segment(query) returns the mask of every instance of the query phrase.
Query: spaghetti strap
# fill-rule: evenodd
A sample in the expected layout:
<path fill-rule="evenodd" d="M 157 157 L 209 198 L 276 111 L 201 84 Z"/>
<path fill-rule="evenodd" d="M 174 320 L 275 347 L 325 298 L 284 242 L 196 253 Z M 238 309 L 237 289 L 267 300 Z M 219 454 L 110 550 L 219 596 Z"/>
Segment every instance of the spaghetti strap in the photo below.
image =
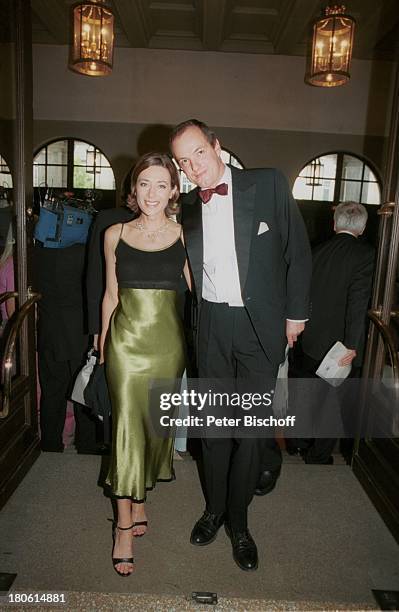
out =
<path fill-rule="evenodd" d="M 121 230 L 119 236 L 117 245 L 118 244 L 119 244 L 120 241 L 122 237 L 123 227 L 124 229 L 124 223 L 121 223 Z"/>

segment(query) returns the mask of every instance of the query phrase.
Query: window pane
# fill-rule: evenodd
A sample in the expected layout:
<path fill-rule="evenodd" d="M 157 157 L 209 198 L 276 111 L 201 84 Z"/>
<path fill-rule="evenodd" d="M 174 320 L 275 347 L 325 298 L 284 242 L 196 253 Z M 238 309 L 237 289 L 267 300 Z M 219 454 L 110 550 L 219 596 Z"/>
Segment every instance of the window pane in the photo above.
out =
<path fill-rule="evenodd" d="M 359 202 L 360 200 L 360 196 L 361 182 L 347 181 L 342 181 L 341 185 L 340 202 L 346 201 L 350 201 Z"/>
<path fill-rule="evenodd" d="M 307 185 L 306 184 L 306 179 L 303 177 L 298 177 L 294 183 L 293 192 L 293 198 L 300 200 L 312 200 L 312 187 Z"/>
<path fill-rule="evenodd" d="M 334 179 L 336 175 L 337 159 L 337 154 L 330 154 L 332 155 L 327 155 L 317 158 L 322 166 L 320 176 L 326 178 L 330 178 Z M 312 172 L 311 163 L 304 167 L 298 176 L 302 177 L 308 177 L 312 176 Z"/>
<path fill-rule="evenodd" d="M 67 154 L 68 144 L 66 140 L 64 141 L 58 141 L 47 146 L 47 160 L 48 164 L 67 164 Z"/>
<path fill-rule="evenodd" d="M 85 166 L 75 166 L 74 169 L 73 188 L 94 189 L 94 173 L 87 173 Z"/>
<path fill-rule="evenodd" d="M 34 164 L 45 164 L 46 157 L 45 155 L 45 151 L 46 147 L 43 147 L 34 158 Z"/>
<path fill-rule="evenodd" d="M 107 189 L 111 190 L 115 189 L 115 185 L 114 176 L 113 172 L 111 168 L 101 168 L 100 174 L 98 171 L 95 175 L 95 189 Z"/>
<path fill-rule="evenodd" d="M 87 150 L 93 150 L 93 146 L 87 143 L 79 141 L 74 141 L 74 165 L 86 166 Z"/>
<path fill-rule="evenodd" d="M 180 171 L 180 189 L 181 193 L 187 193 L 194 189 L 197 186 L 190 182 L 186 176 L 183 171 Z"/>
<path fill-rule="evenodd" d="M 0 187 L 12 187 L 11 180 L 11 175 L 9 174 L 0 173 Z"/>
<path fill-rule="evenodd" d="M 372 204 L 379 205 L 381 202 L 380 190 L 378 184 L 373 182 L 367 183 L 363 183 L 362 198 L 362 203 L 367 204 Z"/>
<path fill-rule="evenodd" d="M 222 148 L 221 155 L 221 159 L 222 159 L 224 163 L 229 164 L 233 166 L 238 168 L 243 169 L 242 165 L 234 155 L 227 151 L 223 149 Z"/>
<path fill-rule="evenodd" d="M 361 180 L 362 176 L 364 162 L 362 160 L 348 155 L 344 155 L 343 161 L 342 176 L 343 179 L 354 179 Z"/>
<path fill-rule="evenodd" d="M 365 181 L 369 181 L 378 182 L 376 176 L 372 171 L 366 164 L 365 166 L 364 179 Z"/>
<path fill-rule="evenodd" d="M 326 201 L 333 202 L 334 196 L 335 180 L 327 179 L 322 179 L 322 186 L 315 186 L 313 194 L 313 200 L 322 201 Z"/>
<path fill-rule="evenodd" d="M 101 165 L 103 167 L 110 167 L 110 164 L 106 157 L 97 150 L 97 152 L 96 161 L 97 165 Z"/>
<path fill-rule="evenodd" d="M 47 183 L 49 187 L 60 188 L 67 188 L 67 166 L 53 166 L 47 165 Z"/>
<path fill-rule="evenodd" d="M 38 188 L 41 184 L 45 183 L 45 166 L 41 166 L 35 165 L 33 167 L 33 186 Z"/>

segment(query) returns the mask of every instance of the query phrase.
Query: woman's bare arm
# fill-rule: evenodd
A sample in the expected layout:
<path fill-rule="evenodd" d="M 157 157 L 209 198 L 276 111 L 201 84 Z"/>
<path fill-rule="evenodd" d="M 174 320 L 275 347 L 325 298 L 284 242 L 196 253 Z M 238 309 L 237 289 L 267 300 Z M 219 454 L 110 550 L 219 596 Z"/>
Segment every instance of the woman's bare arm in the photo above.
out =
<path fill-rule="evenodd" d="M 117 224 L 107 229 L 104 236 L 104 249 L 106 268 L 106 287 L 102 304 L 102 328 L 100 340 L 100 363 L 104 362 L 104 345 L 108 330 L 110 318 L 118 303 L 118 285 L 116 275 L 116 262 L 115 251 L 119 238 L 121 230 L 121 224 Z"/>

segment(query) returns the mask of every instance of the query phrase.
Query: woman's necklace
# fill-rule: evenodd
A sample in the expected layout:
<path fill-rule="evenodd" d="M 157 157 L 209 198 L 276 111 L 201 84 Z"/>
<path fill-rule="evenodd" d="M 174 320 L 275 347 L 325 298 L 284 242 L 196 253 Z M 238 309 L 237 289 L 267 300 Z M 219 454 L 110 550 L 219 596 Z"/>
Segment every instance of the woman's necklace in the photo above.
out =
<path fill-rule="evenodd" d="M 134 227 L 140 231 L 144 232 L 146 236 L 151 242 L 155 242 L 158 237 L 159 236 L 166 231 L 168 224 L 168 220 L 165 220 L 165 221 L 159 228 L 152 230 L 149 231 L 147 227 L 141 222 L 137 220 L 137 221 L 134 222 Z"/>

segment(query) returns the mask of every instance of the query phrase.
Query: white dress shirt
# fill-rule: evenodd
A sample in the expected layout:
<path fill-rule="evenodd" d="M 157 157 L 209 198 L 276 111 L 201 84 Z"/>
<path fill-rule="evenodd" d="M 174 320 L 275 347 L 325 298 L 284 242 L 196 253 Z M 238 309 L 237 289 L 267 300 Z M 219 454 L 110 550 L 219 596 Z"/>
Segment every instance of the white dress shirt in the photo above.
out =
<path fill-rule="evenodd" d="M 219 183 L 227 183 L 229 192 L 224 196 L 214 193 L 207 204 L 202 203 L 203 245 L 203 275 L 202 298 L 208 301 L 219 303 L 227 303 L 231 306 L 240 307 L 244 306 L 241 293 L 235 241 L 233 211 L 233 194 L 231 170 L 227 165 Z M 286 319 L 293 322 L 304 322 L 309 319 L 302 320 Z"/>
<path fill-rule="evenodd" d="M 235 243 L 233 213 L 233 199 L 231 169 L 225 165 L 225 171 L 219 182 L 228 184 L 228 193 L 224 196 L 213 194 L 209 202 L 202 205 L 203 239 L 203 248 L 204 256 L 202 297 L 207 301 L 219 303 L 227 303 L 231 306 L 243 306 L 240 284 Z"/>

